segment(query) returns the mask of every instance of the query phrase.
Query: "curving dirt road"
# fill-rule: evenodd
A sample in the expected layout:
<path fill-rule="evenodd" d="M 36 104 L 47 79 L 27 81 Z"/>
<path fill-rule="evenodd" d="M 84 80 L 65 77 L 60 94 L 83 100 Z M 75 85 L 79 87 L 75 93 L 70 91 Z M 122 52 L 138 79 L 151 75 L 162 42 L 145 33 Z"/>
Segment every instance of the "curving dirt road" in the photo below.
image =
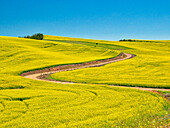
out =
<path fill-rule="evenodd" d="M 43 70 L 30 71 L 25 73 L 23 73 L 20 75 L 26 78 L 37 80 L 43 81 L 47 81 L 55 83 L 66 84 L 85 84 L 83 83 L 78 83 L 68 82 L 58 81 L 51 79 L 46 79 L 46 77 L 50 76 L 50 75 L 55 73 L 57 72 L 73 70 L 84 68 L 95 67 L 103 66 L 103 65 L 119 61 L 129 59 L 134 57 L 136 56 L 128 53 L 122 53 L 118 56 L 113 58 L 102 60 L 95 61 L 83 63 L 81 64 L 73 64 L 58 66 L 50 68 L 47 68 Z M 123 86 L 111 85 L 109 86 L 112 86 L 126 88 L 132 88 L 147 91 L 145 90 L 150 91 L 170 91 L 170 89 L 153 88 L 134 87 Z"/>

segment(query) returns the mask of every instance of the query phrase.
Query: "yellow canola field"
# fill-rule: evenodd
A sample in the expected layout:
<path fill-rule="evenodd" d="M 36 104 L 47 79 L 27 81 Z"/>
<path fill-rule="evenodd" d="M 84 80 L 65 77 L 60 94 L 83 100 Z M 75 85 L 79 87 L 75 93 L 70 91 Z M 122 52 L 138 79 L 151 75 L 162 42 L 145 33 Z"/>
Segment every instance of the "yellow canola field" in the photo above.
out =
<path fill-rule="evenodd" d="M 167 118 L 168 112 L 168 104 L 165 99 L 157 94 L 131 89 L 126 89 L 115 87 L 110 87 L 106 85 L 74 84 L 70 84 L 66 85 L 40 81 L 28 79 L 18 75 L 25 71 L 34 70 L 51 66 L 72 63 L 77 63 L 113 57 L 118 55 L 121 51 L 113 49 L 124 48 L 124 49 L 128 47 L 120 46 L 103 45 L 100 47 L 91 45 L 88 43 L 80 44 L 80 43 L 52 41 L 42 41 L 10 37 L 0 37 L 0 38 L 0 128 L 16 128 L 20 127 L 25 128 L 31 127 L 38 128 L 49 127 L 64 128 L 68 127 L 72 128 L 77 127 L 82 128 L 118 127 L 147 127 L 166 126 L 169 122 L 169 118 Z"/>

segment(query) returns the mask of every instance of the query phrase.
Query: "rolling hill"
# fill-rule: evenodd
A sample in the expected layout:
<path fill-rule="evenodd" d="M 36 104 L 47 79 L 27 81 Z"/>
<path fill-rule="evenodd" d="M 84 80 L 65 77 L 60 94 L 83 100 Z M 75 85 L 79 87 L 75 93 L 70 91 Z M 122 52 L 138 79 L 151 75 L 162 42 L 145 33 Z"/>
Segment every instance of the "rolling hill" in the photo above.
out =
<path fill-rule="evenodd" d="M 113 70 L 115 74 L 119 71 L 119 76 L 124 70 L 124 75 L 129 78 L 138 71 L 133 70 L 126 71 L 128 65 L 129 70 L 136 65 L 137 69 L 144 73 L 144 75 L 149 76 L 145 70 L 157 67 L 158 75 L 150 76 L 151 80 L 156 79 L 159 75 L 167 82 L 168 74 L 166 70 L 163 75 L 159 72 L 161 66 L 164 71 L 167 67 L 168 57 L 169 52 L 167 47 L 170 44 L 160 43 L 161 42 L 146 45 L 146 43 L 142 44 L 134 42 L 123 42 L 103 41 L 80 39 L 60 37 L 50 36 L 45 36 L 45 40 L 38 40 L 9 37 L 0 36 L 0 127 L 4 128 L 9 127 L 17 128 L 20 127 L 24 128 L 33 127 L 55 127 L 59 128 L 72 127 L 92 127 L 90 128 L 99 127 L 152 127 L 169 125 L 169 105 L 168 101 L 158 94 L 151 92 L 125 88 L 114 87 L 108 86 L 109 82 L 104 82 L 100 74 L 97 79 L 96 73 L 103 73 L 105 75 L 104 70 L 106 70 L 107 74 L 106 78 L 113 77 L 110 70 Z M 77 63 L 81 63 L 95 60 L 99 60 L 118 56 L 123 49 L 126 52 L 132 53 L 138 55 L 134 59 L 121 61 L 103 66 L 98 68 L 82 69 L 76 71 L 62 72 L 52 75 L 52 77 L 59 79 L 58 76 L 60 73 L 60 79 L 70 79 L 76 82 L 80 81 L 84 83 L 85 79 L 88 84 L 60 84 L 43 81 L 39 81 L 25 78 L 20 75 L 21 73 L 58 65 Z M 120 76 L 121 80 L 118 82 L 122 83 L 126 81 L 125 77 Z M 160 87 L 168 87 L 168 84 L 162 83 Z M 136 85 L 142 79 L 136 78 Z M 147 67 L 147 61 L 147 60 L 151 59 L 148 64 L 152 66 Z M 91 84 L 89 83 L 105 83 L 107 84 Z M 152 86 L 157 87 L 156 81 Z M 164 50 L 164 53 L 160 50 L 161 46 Z M 88 70 L 93 70 L 93 76 L 90 76 L 92 72 Z M 89 74 L 85 76 L 85 72 L 89 72 Z M 83 76 L 84 81 L 80 80 Z M 118 77 L 114 79 L 118 81 Z M 155 59 L 156 64 L 153 64 Z M 144 58 L 146 54 L 146 61 Z M 142 62 L 143 59 L 146 62 Z M 149 48 L 143 47 L 148 46 Z M 161 83 L 160 79 L 158 82 Z"/>

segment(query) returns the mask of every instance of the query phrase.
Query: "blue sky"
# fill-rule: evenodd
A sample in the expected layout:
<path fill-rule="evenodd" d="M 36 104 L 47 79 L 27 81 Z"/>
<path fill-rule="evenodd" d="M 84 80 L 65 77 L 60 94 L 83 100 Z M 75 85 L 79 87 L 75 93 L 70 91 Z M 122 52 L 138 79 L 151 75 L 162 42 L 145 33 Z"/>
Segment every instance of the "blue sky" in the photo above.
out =
<path fill-rule="evenodd" d="M 7 36 L 20 36 L 29 35 L 40 32 L 41 33 L 50 35 L 54 35 L 71 37 L 88 38 L 95 39 L 114 40 L 125 39 L 129 38 L 134 39 L 170 39 L 170 0 L 0 0 L 0 35 Z"/>

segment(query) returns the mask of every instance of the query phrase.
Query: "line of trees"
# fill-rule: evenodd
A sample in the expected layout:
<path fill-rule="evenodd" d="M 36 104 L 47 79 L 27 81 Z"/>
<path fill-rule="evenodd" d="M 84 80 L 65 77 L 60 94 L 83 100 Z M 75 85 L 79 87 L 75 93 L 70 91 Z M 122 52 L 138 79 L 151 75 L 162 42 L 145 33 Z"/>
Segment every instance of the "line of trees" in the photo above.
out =
<path fill-rule="evenodd" d="M 141 40 L 129 39 L 123 39 L 118 41 L 122 41 L 135 42 L 151 42 L 153 41 Z"/>
<path fill-rule="evenodd" d="M 133 41 L 130 39 L 121 39 L 123 40 L 118 40 L 121 41 Z"/>
<path fill-rule="evenodd" d="M 44 37 L 42 33 L 36 33 L 38 34 L 34 34 L 31 36 L 28 35 L 23 37 L 24 38 L 35 39 L 39 40 L 43 40 Z"/>

